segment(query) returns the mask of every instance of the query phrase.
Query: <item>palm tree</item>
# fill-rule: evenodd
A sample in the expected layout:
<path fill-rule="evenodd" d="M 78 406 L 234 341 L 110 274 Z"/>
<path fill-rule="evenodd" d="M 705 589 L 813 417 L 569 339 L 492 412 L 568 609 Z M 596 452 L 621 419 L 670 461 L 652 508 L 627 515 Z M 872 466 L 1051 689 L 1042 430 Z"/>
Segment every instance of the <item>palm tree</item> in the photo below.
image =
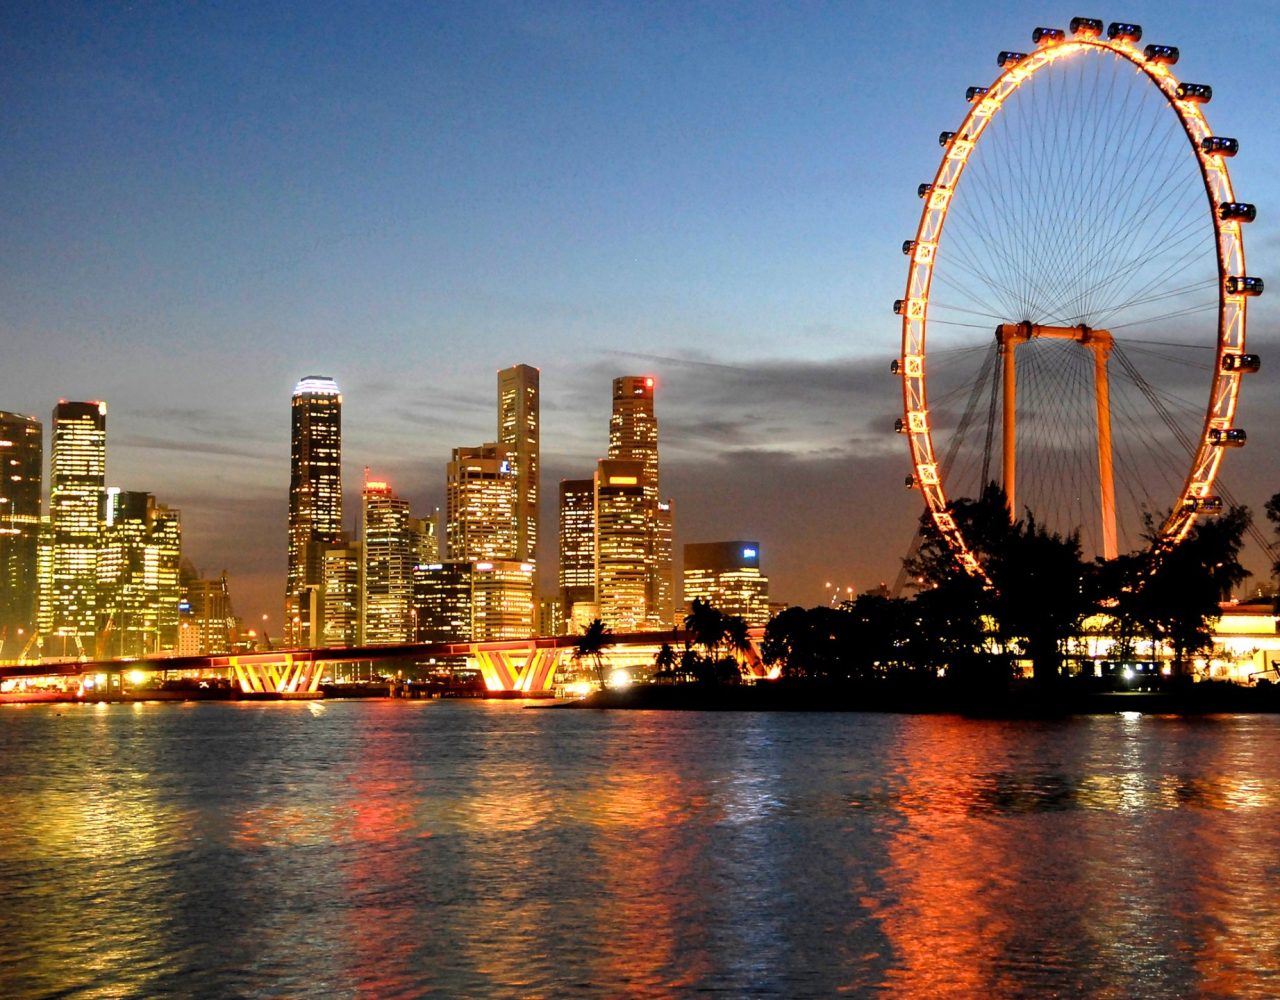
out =
<path fill-rule="evenodd" d="M 575 642 L 572 660 L 579 665 L 584 659 L 591 661 L 600 687 L 604 688 L 603 661 L 603 651 L 612 645 L 612 632 L 598 617 L 584 627 L 582 634 Z"/>
<path fill-rule="evenodd" d="M 753 652 L 747 624 L 744 618 L 738 615 L 725 615 L 723 621 L 723 632 L 726 643 L 741 673 L 744 664 Z"/>
<path fill-rule="evenodd" d="M 668 643 L 664 643 L 655 656 L 654 662 L 656 669 L 655 677 L 661 677 L 668 678 L 674 675 L 677 662 L 677 656 L 672 646 Z"/>
<path fill-rule="evenodd" d="M 714 660 L 718 651 L 726 636 L 726 618 L 721 612 L 708 602 L 700 598 L 695 598 L 684 620 L 685 629 L 692 635 L 694 643 L 703 647 L 708 658 Z"/>

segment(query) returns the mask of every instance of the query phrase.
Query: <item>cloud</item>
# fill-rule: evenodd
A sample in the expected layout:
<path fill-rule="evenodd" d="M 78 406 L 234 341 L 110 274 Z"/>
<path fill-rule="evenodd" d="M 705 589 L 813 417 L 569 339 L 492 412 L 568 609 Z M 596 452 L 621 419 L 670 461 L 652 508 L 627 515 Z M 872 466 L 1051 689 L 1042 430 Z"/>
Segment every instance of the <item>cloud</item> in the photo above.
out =
<path fill-rule="evenodd" d="M 189 438 L 185 440 L 171 439 L 142 435 L 124 434 L 113 436 L 111 440 L 112 448 L 130 448 L 178 452 L 190 455 L 212 455 L 232 457 L 254 461 L 268 461 L 272 456 L 235 444 L 219 443 L 215 441 Z"/>

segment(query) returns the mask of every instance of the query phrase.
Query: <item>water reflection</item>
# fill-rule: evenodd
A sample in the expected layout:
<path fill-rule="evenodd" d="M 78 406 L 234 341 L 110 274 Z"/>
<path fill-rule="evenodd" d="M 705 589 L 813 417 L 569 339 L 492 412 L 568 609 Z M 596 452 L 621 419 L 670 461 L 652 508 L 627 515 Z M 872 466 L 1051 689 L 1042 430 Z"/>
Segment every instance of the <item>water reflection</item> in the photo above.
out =
<path fill-rule="evenodd" d="M 1280 996 L 1280 823 L 1280 723 L 1270 718 L 1211 719 L 1099 718 L 1048 724 L 882 716 L 604 713 L 523 710 L 519 705 L 384 703 L 322 705 L 38 706 L 0 713 L 0 847 L 0 996 L 327 995 L 348 996 L 634 994 L 993 996 L 1068 994 L 1111 996 Z"/>

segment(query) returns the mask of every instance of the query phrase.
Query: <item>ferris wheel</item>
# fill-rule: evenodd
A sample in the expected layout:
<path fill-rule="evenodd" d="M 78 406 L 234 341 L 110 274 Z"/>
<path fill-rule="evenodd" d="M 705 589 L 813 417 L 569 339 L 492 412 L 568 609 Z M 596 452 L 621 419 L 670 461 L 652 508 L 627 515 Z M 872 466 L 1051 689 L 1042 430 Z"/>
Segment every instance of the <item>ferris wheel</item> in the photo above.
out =
<path fill-rule="evenodd" d="M 1163 540 L 1181 540 L 1199 516 L 1223 509 L 1215 483 L 1225 449 L 1244 445 L 1246 432 L 1234 423 L 1241 378 L 1259 368 L 1258 356 L 1245 353 L 1246 301 L 1263 291 L 1263 281 L 1246 273 L 1242 229 L 1255 215 L 1254 205 L 1237 201 L 1226 166 L 1239 142 L 1213 133 L 1204 114 L 1212 89 L 1174 77 L 1179 49 L 1162 43 L 1140 47 L 1141 27 L 1075 17 L 1067 31 L 1036 27 L 1031 53 L 1001 51 L 994 83 L 967 89 L 968 111 L 957 129 L 939 134 L 942 158 L 933 180 L 918 187 L 924 203 L 916 236 L 902 245 L 909 260 L 906 296 L 893 304 L 902 324 L 902 350 L 892 369 L 902 380 L 904 411 L 895 428 L 908 437 L 914 470 L 906 484 L 921 491 L 935 526 L 968 573 L 986 576 L 947 505 L 959 496 L 977 497 L 990 480 L 1002 484 L 1014 518 L 1028 510 L 1050 530 L 1080 532 L 1085 554 L 1109 557 L 1143 546 L 1151 525 Z"/>

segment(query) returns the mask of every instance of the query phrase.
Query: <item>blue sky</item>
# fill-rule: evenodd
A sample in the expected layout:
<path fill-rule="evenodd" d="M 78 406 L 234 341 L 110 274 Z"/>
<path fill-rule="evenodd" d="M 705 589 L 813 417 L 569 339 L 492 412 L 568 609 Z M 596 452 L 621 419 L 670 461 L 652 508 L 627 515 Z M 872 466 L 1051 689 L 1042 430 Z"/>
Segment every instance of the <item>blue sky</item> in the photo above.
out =
<path fill-rule="evenodd" d="M 863 587 L 893 576 L 919 510 L 901 485 L 908 468 L 904 442 L 889 431 L 900 401 L 888 368 L 900 331 L 889 307 L 906 279 L 899 245 L 919 219 L 914 187 L 937 167 L 936 133 L 960 122 L 965 86 L 992 80 L 999 49 L 1027 49 L 1036 24 L 1066 25 L 1075 10 L 1042 4 L 555 4 L 32 4 L 0 2 L 0 408 L 47 416 L 59 397 L 109 401 L 109 481 L 182 507 L 188 554 L 204 572 L 228 569 L 244 616 L 277 611 L 284 573 L 289 391 L 302 374 L 330 374 L 343 386 L 349 519 L 362 465 L 387 478 L 420 509 L 441 502 L 448 449 L 493 437 L 495 369 L 522 361 L 543 370 L 545 495 L 561 477 L 586 475 L 606 444 L 610 378 L 643 371 L 657 374 L 665 491 L 677 499 L 679 541 L 755 537 L 780 597 L 811 604 L 831 579 Z M 1278 244 L 1276 18 L 1271 3 L 1234 4 L 1228 17 L 1201 4 L 1141 3 L 1097 16 L 1142 22 L 1148 39 L 1180 45 L 1179 76 L 1215 86 L 1210 121 L 1243 144 L 1232 170 L 1240 196 L 1260 205 L 1249 235 L 1250 272 L 1268 277 Z M 1241 403 L 1252 447 L 1227 467 L 1235 492 L 1255 507 L 1279 488 L 1272 381 L 1265 367 Z M 1274 322 L 1273 295 L 1250 312 L 1253 341 L 1264 345 Z"/>

